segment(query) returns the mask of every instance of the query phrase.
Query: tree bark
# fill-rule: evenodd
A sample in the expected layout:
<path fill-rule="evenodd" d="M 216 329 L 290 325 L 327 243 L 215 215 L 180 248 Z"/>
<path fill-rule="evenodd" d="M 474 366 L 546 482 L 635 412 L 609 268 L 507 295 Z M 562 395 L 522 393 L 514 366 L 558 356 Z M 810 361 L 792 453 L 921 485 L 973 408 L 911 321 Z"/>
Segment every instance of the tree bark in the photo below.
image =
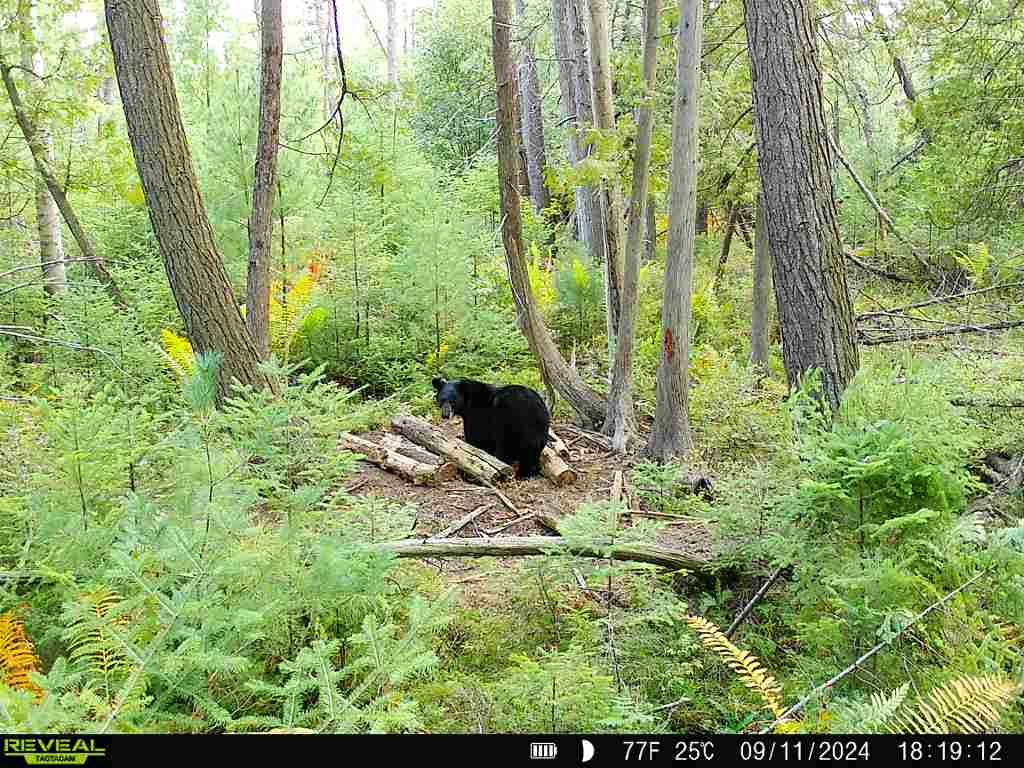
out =
<path fill-rule="evenodd" d="M 516 133 L 512 107 L 514 87 L 514 72 L 511 50 L 511 19 L 510 0 L 492 0 L 493 61 L 497 88 L 497 142 L 502 234 L 510 285 L 517 311 L 517 321 L 539 366 L 541 375 L 549 391 L 560 394 L 588 426 L 602 423 L 604 416 L 604 406 L 597 394 L 584 384 L 578 373 L 565 362 L 534 303 L 526 261 L 522 251 L 520 201 L 516 181 Z"/>
<path fill-rule="evenodd" d="M 752 304 L 751 343 L 750 362 L 762 375 L 768 374 L 769 356 L 768 337 L 772 287 L 771 272 L 771 254 L 769 246 L 763 200 L 759 196 L 757 204 L 755 227 L 754 268 Z"/>
<path fill-rule="evenodd" d="M 105 0 L 106 20 L 133 153 L 169 282 L 191 343 L 197 353 L 213 351 L 221 354 L 219 396 L 227 395 L 234 380 L 255 388 L 277 390 L 277 383 L 259 369 L 259 354 L 239 311 L 206 214 L 187 143 L 163 34 L 163 23 L 158 0 Z"/>
<path fill-rule="evenodd" d="M 656 200 L 654 195 L 648 195 L 645 210 L 645 218 L 646 216 L 644 243 L 644 255 L 643 259 L 644 263 L 652 262 L 655 256 L 657 237 Z"/>
<path fill-rule="evenodd" d="M 600 198 L 600 207 L 604 222 L 604 238 L 602 255 L 605 271 L 609 365 L 613 367 L 621 312 L 624 268 L 623 239 L 623 212 L 624 205 L 621 187 L 617 178 L 606 179 Z M 607 0 L 588 0 L 589 18 L 588 32 L 592 104 L 594 124 L 600 131 L 613 132 L 616 126 L 614 109 L 609 51 L 609 29 Z"/>
<path fill-rule="evenodd" d="M 624 279 L 620 323 L 605 425 L 603 432 L 611 437 L 613 450 L 624 454 L 629 439 L 635 430 L 635 416 L 633 412 L 632 371 L 642 241 L 645 224 L 644 211 L 648 196 L 648 184 L 654 116 L 653 103 L 655 98 L 660 0 L 645 0 L 643 25 L 644 33 L 642 64 L 642 77 L 646 95 L 637 110 L 635 149 L 628 232 L 626 244 Z"/>
<path fill-rule="evenodd" d="M 583 129 L 592 123 L 589 93 L 589 65 L 586 61 L 586 51 L 577 49 L 577 33 L 580 40 L 586 40 L 582 28 L 578 29 L 579 21 L 576 8 L 577 0 L 552 0 L 552 25 L 554 50 L 559 64 L 560 112 L 562 121 L 570 126 L 568 148 L 569 161 L 574 168 L 588 154 L 581 134 Z M 576 236 L 585 246 L 588 253 L 594 256 L 594 213 L 595 191 L 592 187 L 577 186 L 574 190 L 574 202 L 576 222 Z M 586 95 L 585 106 L 580 87 L 577 83 L 577 71 L 582 72 Z"/>
<path fill-rule="evenodd" d="M 67 197 L 55 176 L 51 166 L 47 162 L 35 127 L 30 120 L 22 102 L 11 73 L 11 67 L 7 65 L 0 50 L 0 72 L 19 126 L 32 155 L 35 166 L 57 206 L 80 250 L 84 261 L 89 269 L 103 285 L 115 303 L 123 308 L 126 304 L 116 283 L 88 237 Z"/>
<path fill-rule="evenodd" d="M 261 359 L 268 359 L 270 354 L 269 311 L 270 289 L 270 267 L 273 221 L 273 206 L 277 177 L 277 162 L 280 126 L 282 66 L 283 58 L 283 33 L 281 0 L 261 0 L 261 77 L 259 131 L 256 154 L 252 207 L 249 223 L 249 258 L 247 279 L 246 324 Z"/>
<path fill-rule="evenodd" d="M 859 366 L 853 308 L 847 284 L 832 181 L 828 134 L 822 106 L 821 74 L 817 57 L 813 0 L 745 0 L 745 21 L 752 78 L 759 167 L 783 345 L 785 365 L 791 389 L 797 387 L 812 369 L 820 372 L 820 398 L 833 410 L 838 408 L 843 392 Z"/>
<path fill-rule="evenodd" d="M 40 262 L 44 278 L 43 288 L 48 295 L 60 295 L 67 287 L 63 241 L 58 208 L 44 180 L 39 177 L 35 182 L 35 203 L 36 207 Z M 18 14 L 22 67 L 30 73 L 25 79 L 26 91 L 38 102 L 42 94 L 41 84 L 44 73 L 44 63 L 41 51 L 37 43 L 34 17 L 35 9 L 35 0 L 18 0 Z M 53 138 L 46 118 L 41 118 L 35 123 L 39 149 L 47 166 L 52 168 L 54 161 Z"/>
<path fill-rule="evenodd" d="M 679 23 L 677 34 L 676 92 L 674 101 L 667 261 L 662 309 L 662 340 L 658 371 L 655 420 L 645 451 L 647 456 L 662 461 L 684 456 L 692 447 L 688 410 L 688 375 L 695 238 L 699 115 L 700 103 L 700 54 L 703 42 L 703 4 L 698 0 L 679 0 Z"/>
<path fill-rule="evenodd" d="M 535 212 L 539 214 L 550 204 L 550 193 L 544 181 L 544 171 L 546 163 L 543 122 L 543 116 L 539 78 L 531 40 L 527 38 L 521 42 L 519 57 L 519 79 L 522 129 L 527 170 L 530 184 L 531 198 Z M 516 15 L 519 29 L 525 31 L 525 0 L 516 0 Z"/>

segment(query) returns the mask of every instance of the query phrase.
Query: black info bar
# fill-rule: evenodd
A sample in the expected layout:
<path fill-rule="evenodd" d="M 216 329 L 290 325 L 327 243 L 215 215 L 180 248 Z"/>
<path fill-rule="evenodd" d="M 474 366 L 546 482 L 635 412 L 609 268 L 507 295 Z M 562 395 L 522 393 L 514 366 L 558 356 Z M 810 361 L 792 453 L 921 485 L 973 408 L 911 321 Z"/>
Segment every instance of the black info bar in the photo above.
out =
<path fill-rule="evenodd" d="M 145 765 L 183 758 L 214 762 L 223 756 L 232 764 L 299 766 L 305 764 L 357 765 L 370 763 L 432 766 L 509 764 L 546 766 L 585 765 L 591 766 L 693 764 L 748 765 L 798 763 L 999 764 L 1020 765 L 1024 754 L 1024 735 L 924 735 L 920 736 L 872 735 L 645 735 L 639 736 L 582 734 L 576 735 L 341 735 L 316 733 L 305 729 L 283 729 L 273 733 L 209 735 L 1 735 L 0 767 L 27 765 L 85 765 L 91 768 L 113 765 Z"/>

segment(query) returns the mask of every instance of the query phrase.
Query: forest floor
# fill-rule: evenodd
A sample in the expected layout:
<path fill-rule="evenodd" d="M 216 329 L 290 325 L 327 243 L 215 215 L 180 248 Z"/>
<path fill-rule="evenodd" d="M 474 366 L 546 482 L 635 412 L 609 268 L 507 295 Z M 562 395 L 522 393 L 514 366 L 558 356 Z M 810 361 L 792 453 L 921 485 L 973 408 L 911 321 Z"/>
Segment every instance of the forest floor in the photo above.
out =
<path fill-rule="evenodd" d="M 500 490 L 518 510 L 519 515 L 507 507 L 491 489 L 467 482 L 460 477 L 437 487 L 417 486 L 368 462 L 360 462 L 358 471 L 346 482 L 346 489 L 354 496 L 376 496 L 416 506 L 416 520 L 407 538 L 425 538 L 437 536 L 454 523 L 482 506 L 487 508 L 460 530 L 449 534 L 454 538 L 476 537 L 497 539 L 506 536 L 556 535 L 529 514 L 544 513 L 556 516 L 569 516 L 583 503 L 609 500 L 616 473 L 620 471 L 628 478 L 628 470 L 639 460 L 637 455 L 616 455 L 592 442 L 586 435 L 560 429 L 561 425 L 555 422 L 551 427 L 566 443 L 570 454 L 566 462 L 579 474 L 574 483 L 558 488 L 546 478 L 510 479 L 501 484 Z M 656 544 L 702 559 L 710 559 L 712 551 L 712 531 L 709 523 L 689 519 L 673 520 L 655 518 L 670 523 L 658 535 Z M 462 438 L 462 419 L 452 419 L 434 425 L 451 436 Z M 658 513 L 628 487 L 632 511 Z M 445 573 L 464 574 L 476 570 L 470 563 L 441 568 Z M 360 436 L 378 443 L 385 433 L 377 430 Z M 631 520 L 648 519 L 637 514 L 623 519 L 623 525 L 628 526 Z M 512 558 L 496 558 L 500 562 Z"/>

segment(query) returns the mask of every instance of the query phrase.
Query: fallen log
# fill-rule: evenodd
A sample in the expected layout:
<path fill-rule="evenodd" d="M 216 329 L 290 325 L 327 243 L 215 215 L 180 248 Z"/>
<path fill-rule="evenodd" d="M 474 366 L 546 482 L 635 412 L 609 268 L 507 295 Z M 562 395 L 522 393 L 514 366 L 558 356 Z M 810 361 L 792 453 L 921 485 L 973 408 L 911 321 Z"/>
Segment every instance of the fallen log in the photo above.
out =
<path fill-rule="evenodd" d="M 398 416 L 392 422 L 393 430 L 418 445 L 455 463 L 461 471 L 473 478 L 486 484 L 492 484 L 515 474 L 515 469 L 501 461 L 457 438 L 451 437 L 425 420 L 410 416 Z"/>
<path fill-rule="evenodd" d="M 917 309 L 944 303 L 952 302 L 995 291 L 1024 287 L 1024 282 L 1016 282 L 1012 283 L 1004 283 L 981 289 L 977 289 L 930 299 L 887 310 L 862 313 L 855 318 L 859 322 L 864 320 L 887 316 L 892 313 L 897 313 L 912 309 Z"/>
<path fill-rule="evenodd" d="M 440 457 L 416 445 L 399 434 L 387 433 L 381 439 L 380 444 L 400 454 L 425 464 L 441 464 L 444 460 Z"/>
<path fill-rule="evenodd" d="M 569 466 L 550 446 L 546 446 L 543 450 L 540 457 L 540 465 L 542 474 L 558 487 L 574 483 L 578 477 L 576 471 Z"/>
<path fill-rule="evenodd" d="M 339 440 L 339 446 L 345 450 L 362 455 L 369 461 L 378 466 L 418 485 L 438 486 L 447 481 L 454 479 L 456 475 L 456 466 L 450 463 L 436 464 L 426 464 L 400 454 L 388 448 L 350 434 L 342 434 Z"/>
<path fill-rule="evenodd" d="M 571 544 L 562 537 L 535 536 L 490 538 L 410 539 L 369 545 L 371 549 L 392 553 L 401 558 L 458 557 L 514 557 L 546 554 L 550 552 L 602 559 L 608 558 L 608 553 L 602 549 L 608 543 L 599 541 L 591 545 Z M 629 545 L 615 545 L 611 552 L 612 560 L 647 563 L 673 570 L 698 570 L 708 566 L 708 561 L 683 552 L 655 545 L 633 544 Z"/>
<path fill-rule="evenodd" d="M 1024 321 L 1006 321 L 977 325 L 965 325 L 951 326 L 947 328 L 927 331 L 921 330 L 915 330 L 903 332 L 894 332 L 874 338 L 868 338 L 866 329 L 858 329 L 858 340 L 861 345 L 868 346 L 890 343 L 895 343 L 955 335 L 1003 330 L 1024 326 Z"/>

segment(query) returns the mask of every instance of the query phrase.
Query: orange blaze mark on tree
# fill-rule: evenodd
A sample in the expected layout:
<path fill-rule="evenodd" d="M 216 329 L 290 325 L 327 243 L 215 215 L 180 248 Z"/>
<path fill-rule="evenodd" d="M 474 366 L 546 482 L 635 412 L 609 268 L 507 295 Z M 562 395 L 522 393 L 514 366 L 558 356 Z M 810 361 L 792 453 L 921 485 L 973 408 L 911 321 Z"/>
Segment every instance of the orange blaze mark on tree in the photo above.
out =
<path fill-rule="evenodd" d="M 664 351 L 667 359 L 672 360 L 674 356 L 674 341 L 672 332 L 670 329 L 666 329 L 664 334 L 663 345 Z"/>

